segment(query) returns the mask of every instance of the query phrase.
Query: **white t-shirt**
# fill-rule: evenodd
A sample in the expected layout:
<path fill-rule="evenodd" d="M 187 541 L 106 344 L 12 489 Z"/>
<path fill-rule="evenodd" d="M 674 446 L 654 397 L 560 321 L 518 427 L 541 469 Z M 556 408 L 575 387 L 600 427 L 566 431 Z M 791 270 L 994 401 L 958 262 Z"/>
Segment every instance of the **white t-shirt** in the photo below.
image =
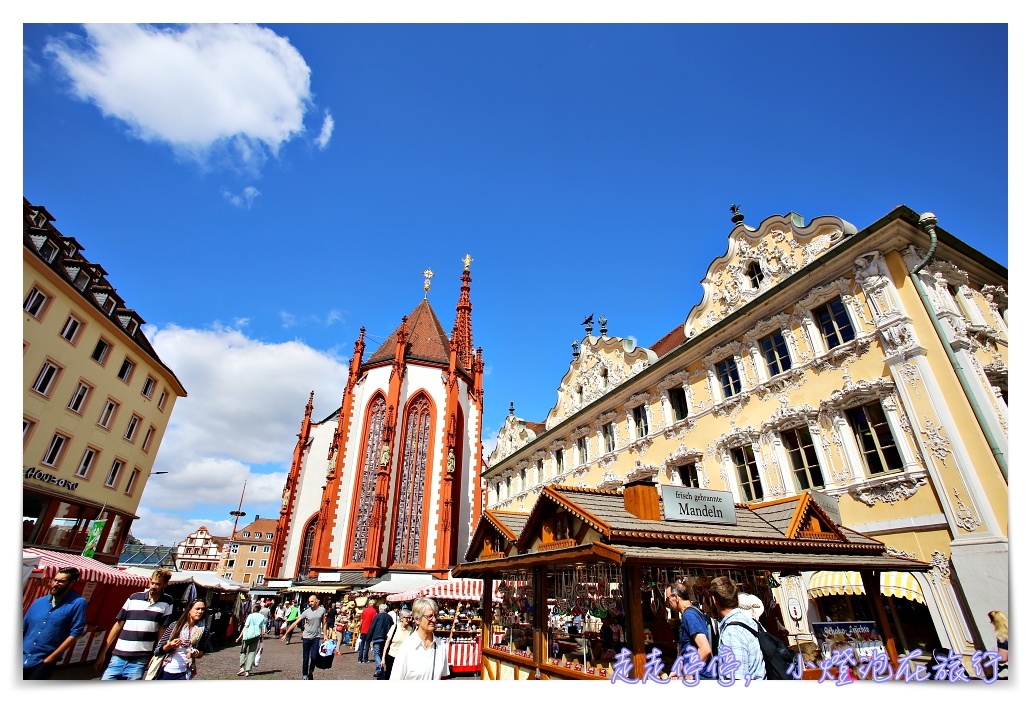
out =
<path fill-rule="evenodd" d="M 396 656 L 390 678 L 392 680 L 438 680 L 451 673 L 448 661 L 448 648 L 446 640 L 436 637 L 431 646 L 426 647 L 416 630 L 401 644 Z"/>

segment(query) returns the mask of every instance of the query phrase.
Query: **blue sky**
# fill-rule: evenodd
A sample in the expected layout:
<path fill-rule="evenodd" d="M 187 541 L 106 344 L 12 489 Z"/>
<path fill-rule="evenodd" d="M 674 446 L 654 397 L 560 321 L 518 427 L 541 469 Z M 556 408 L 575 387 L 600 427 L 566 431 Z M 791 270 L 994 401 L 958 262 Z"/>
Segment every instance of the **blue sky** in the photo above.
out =
<path fill-rule="evenodd" d="M 586 314 L 606 315 L 610 333 L 650 345 L 678 325 L 701 296 L 706 266 L 726 250 L 731 203 L 739 204 L 749 225 L 775 214 L 837 215 L 862 228 L 900 204 L 937 213 L 940 226 L 1008 266 L 1008 30 L 1005 25 L 323 24 L 85 27 L 28 23 L 23 29 L 23 196 L 53 213 L 58 229 L 80 241 L 88 259 L 103 264 L 120 295 L 147 320 L 146 333 L 190 394 L 176 405 L 155 469 L 169 472 L 150 479 L 132 533 L 151 543 L 175 543 L 200 524 L 226 534 L 246 479 L 245 512 L 274 517 L 308 393 L 315 390 L 315 417 L 322 420 L 339 404 L 346 367 L 360 325 L 368 329 L 368 356 L 422 297 L 423 269 L 434 270 L 430 299 L 446 330 L 452 327 L 464 254 L 472 254 L 473 342 L 485 350 L 485 438 L 492 439 L 514 401 L 517 416 L 541 422 L 551 407 Z"/>

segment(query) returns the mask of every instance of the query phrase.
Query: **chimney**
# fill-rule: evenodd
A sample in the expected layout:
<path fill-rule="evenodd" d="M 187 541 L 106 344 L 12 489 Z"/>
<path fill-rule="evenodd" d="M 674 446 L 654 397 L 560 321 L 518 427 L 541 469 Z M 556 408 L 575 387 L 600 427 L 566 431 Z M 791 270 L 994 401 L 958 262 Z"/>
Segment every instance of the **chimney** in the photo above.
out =
<path fill-rule="evenodd" d="M 629 482 L 625 485 L 623 493 L 625 510 L 638 518 L 644 520 L 655 520 L 660 521 L 662 518 L 657 488 L 655 483 L 649 478 Z"/>

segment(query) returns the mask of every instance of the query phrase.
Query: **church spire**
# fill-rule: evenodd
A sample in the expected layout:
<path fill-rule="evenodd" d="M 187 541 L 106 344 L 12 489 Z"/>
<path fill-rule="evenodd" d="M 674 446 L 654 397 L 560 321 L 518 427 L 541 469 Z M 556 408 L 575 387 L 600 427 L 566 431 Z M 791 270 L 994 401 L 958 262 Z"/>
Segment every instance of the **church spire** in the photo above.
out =
<path fill-rule="evenodd" d="M 452 335 L 451 343 L 456 349 L 458 361 L 463 368 L 468 369 L 472 368 L 475 356 L 473 345 L 471 315 L 472 305 L 470 299 L 470 265 L 473 260 L 467 253 L 463 260 L 464 266 L 460 296 L 456 308 L 457 312 Z"/>

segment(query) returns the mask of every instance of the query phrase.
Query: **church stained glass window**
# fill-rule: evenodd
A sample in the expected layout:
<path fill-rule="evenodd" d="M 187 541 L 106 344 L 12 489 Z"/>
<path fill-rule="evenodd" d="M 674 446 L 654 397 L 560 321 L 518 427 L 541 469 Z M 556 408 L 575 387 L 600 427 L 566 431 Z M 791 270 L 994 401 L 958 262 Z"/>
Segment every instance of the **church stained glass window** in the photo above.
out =
<path fill-rule="evenodd" d="M 409 407 L 404 426 L 404 450 L 393 539 L 393 563 L 419 564 L 422 553 L 421 535 L 428 457 L 430 450 L 430 401 L 422 394 Z"/>
<path fill-rule="evenodd" d="M 386 414 L 386 401 L 380 394 L 371 403 L 366 424 L 367 430 L 360 482 L 359 497 L 354 523 L 355 524 L 351 558 L 352 562 L 362 562 L 367 558 L 368 536 L 375 495 L 377 464 L 382 445 L 382 431 Z"/>

